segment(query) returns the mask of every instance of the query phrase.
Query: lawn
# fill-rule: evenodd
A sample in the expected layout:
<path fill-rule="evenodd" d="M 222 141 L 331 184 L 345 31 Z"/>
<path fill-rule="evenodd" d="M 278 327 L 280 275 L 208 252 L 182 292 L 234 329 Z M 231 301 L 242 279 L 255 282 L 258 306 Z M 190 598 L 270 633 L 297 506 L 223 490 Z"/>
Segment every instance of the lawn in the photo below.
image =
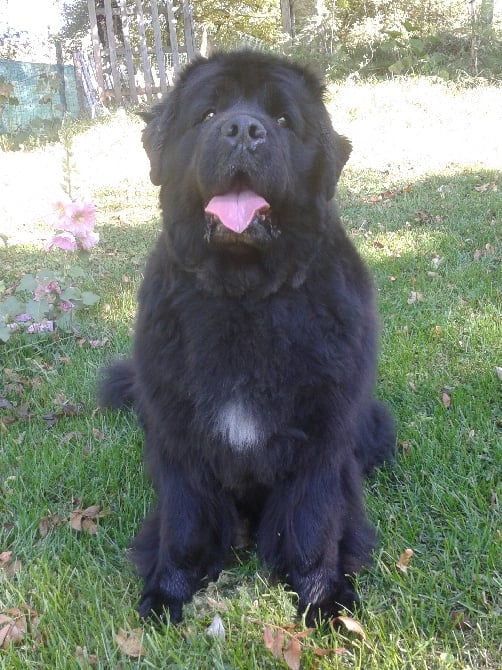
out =
<path fill-rule="evenodd" d="M 14 334 L 0 348 L 0 668 L 115 668 L 266 669 L 292 667 L 310 668 L 501 670 L 502 666 L 502 526 L 500 522 L 502 458 L 502 276 L 501 269 L 502 179 L 501 88 L 482 86 L 467 88 L 420 79 L 365 84 L 354 82 L 329 87 L 329 104 L 336 129 L 351 138 L 355 149 L 340 183 L 338 198 L 346 228 L 374 272 L 381 317 L 381 351 L 377 394 L 391 406 L 398 424 L 397 461 L 367 483 L 367 508 L 380 533 L 373 566 L 356 579 L 363 603 L 354 616 L 360 628 L 325 626 L 309 632 L 294 617 L 295 595 L 270 580 L 251 549 L 236 552 L 218 582 L 197 594 L 180 626 L 160 629 L 140 623 L 134 610 L 141 586 L 127 559 L 126 548 L 150 505 L 152 493 L 142 474 L 141 435 L 132 415 L 99 410 L 93 395 L 100 365 L 128 350 L 143 262 L 159 228 L 156 189 L 148 182 L 148 165 L 140 143 L 141 121 L 122 112 L 76 133 L 73 141 L 74 183 L 97 203 L 99 243 L 82 262 L 81 288 L 101 296 L 98 304 L 82 312 L 73 332 Z M 48 266 L 58 273 L 75 262 L 69 253 L 42 250 L 51 232 L 47 219 L 63 180 L 61 144 L 30 151 L 0 152 L 0 233 L 1 301 L 14 292 L 23 276 Z M 215 636 L 206 632 L 212 622 Z"/>

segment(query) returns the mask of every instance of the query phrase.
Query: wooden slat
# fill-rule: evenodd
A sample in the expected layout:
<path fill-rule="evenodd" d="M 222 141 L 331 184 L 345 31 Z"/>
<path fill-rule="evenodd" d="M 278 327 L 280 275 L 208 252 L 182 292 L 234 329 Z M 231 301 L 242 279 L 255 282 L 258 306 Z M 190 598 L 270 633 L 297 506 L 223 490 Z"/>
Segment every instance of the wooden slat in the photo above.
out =
<path fill-rule="evenodd" d="M 129 26 L 129 17 L 127 13 L 126 0 L 120 0 L 120 6 L 122 25 L 124 40 L 124 51 L 129 84 L 131 102 L 134 104 L 138 104 L 138 97 L 136 89 L 134 64 L 130 39 Z"/>
<path fill-rule="evenodd" d="M 180 65 L 178 44 L 176 32 L 176 24 L 172 0 L 166 0 L 167 16 L 168 20 L 168 24 L 170 39 L 173 61 L 173 65 L 175 73 L 179 72 Z"/>
<path fill-rule="evenodd" d="M 101 51 L 97 25 L 96 9 L 95 4 L 95 0 L 88 0 L 88 5 L 90 21 L 91 35 L 96 73 L 96 77 L 98 85 L 98 99 L 103 104 L 105 100 L 105 87 L 101 59 Z"/>
<path fill-rule="evenodd" d="M 157 0 L 151 0 L 151 7 L 152 21 L 154 36 L 155 49 L 159 75 L 161 93 L 167 93 L 167 81 L 163 50 L 162 40 L 160 30 L 159 16 L 158 11 Z"/>
<path fill-rule="evenodd" d="M 151 101 L 152 97 L 152 85 L 147 46 L 144 19 L 142 4 L 142 0 L 136 0 L 136 11 L 138 23 L 138 29 L 140 44 L 140 50 L 145 87 L 148 101 Z"/>
<path fill-rule="evenodd" d="M 118 68 L 113 19 L 111 0 L 104 0 L 104 5 L 109 56 L 112 75 L 113 85 L 116 104 L 120 105 L 122 100 L 121 83 Z"/>
<path fill-rule="evenodd" d="M 182 0 L 183 18 L 185 41 L 185 48 L 187 55 L 189 61 L 193 59 L 195 55 L 195 44 L 193 32 L 193 26 L 192 5 L 186 0 Z"/>

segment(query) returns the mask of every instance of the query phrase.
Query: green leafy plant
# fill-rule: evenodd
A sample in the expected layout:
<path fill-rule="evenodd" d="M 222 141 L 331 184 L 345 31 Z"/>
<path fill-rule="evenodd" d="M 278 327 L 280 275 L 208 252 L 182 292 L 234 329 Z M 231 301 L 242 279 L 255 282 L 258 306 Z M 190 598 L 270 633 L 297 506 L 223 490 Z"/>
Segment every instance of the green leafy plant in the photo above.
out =
<path fill-rule="evenodd" d="M 66 332 L 71 332 L 75 326 L 76 314 L 79 310 L 91 307 L 99 301 L 99 296 L 90 291 L 83 290 L 76 285 L 77 281 L 86 276 L 85 270 L 80 265 L 74 265 L 61 271 L 55 271 L 44 268 L 33 274 L 25 274 L 16 286 L 6 289 L 4 282 L 0 283 L 0 292 L 4 297 L 0 301 L 0 340 L 7 342 L 15 332 L 39 333 L 52 332 L 56 327 Z"/>

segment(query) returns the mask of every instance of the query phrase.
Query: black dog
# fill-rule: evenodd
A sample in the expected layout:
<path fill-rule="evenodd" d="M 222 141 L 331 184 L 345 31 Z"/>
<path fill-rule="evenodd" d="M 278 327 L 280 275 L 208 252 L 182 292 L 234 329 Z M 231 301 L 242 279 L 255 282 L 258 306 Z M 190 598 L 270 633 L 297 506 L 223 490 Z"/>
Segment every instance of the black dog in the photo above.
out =
<path fill-rule="evenodd" d="M 260 558 L 299 594 L 298 610 L 311 622 L 351 607 L 358 599 L 347 577 L 366 562 L 375 537 L 363 510 L 361 477 L 392 454 L 394 442 L 393 424 L 386 410 L 372 398 L 376 353 L 376 322 L 371 277 L 342 228 L 332 199 L 337 180 L 352 148 L 348 140 L 334 132 L 322 100 L 324 90 L 315 76 L 303 67 L 263 53 L 237 52 L 197 60 L 186 68 L 173 90 L 147 115 L 143 141 L 151 162 L 151 179 L 160 189 L 164 228 L 147 265 L 141 289 L 132 359 L 109 367 L 101 386 L 101 403 L 112 407 L 133 404 L 145 432 L 145 463 L 157 494 L 157 504 L 132 545 L 133 559 L 145 583 L 138 610 L 142 617 L 169 613 L 171 621 L 180 621 L 183 606 L 206 579 L 215 580 L 225 563 L 241 517 L 251 524 Z"/>

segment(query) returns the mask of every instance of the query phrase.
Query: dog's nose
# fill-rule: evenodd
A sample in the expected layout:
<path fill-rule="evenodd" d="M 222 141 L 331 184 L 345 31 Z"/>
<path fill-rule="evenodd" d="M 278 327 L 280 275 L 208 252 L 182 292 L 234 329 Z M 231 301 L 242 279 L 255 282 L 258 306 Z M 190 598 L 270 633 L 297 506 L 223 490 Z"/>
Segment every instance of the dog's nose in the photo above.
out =
<path fill-rule="evenodd" d="M 241 145 L 248 150 L 253 151 L 261 144 L 265 141 L 267 135 L 267 131 L 260 121 L 249 115 L 241 114 L 231 118 L 223 125 L 221 130 L 223 137 L 235 147 Z"/>

